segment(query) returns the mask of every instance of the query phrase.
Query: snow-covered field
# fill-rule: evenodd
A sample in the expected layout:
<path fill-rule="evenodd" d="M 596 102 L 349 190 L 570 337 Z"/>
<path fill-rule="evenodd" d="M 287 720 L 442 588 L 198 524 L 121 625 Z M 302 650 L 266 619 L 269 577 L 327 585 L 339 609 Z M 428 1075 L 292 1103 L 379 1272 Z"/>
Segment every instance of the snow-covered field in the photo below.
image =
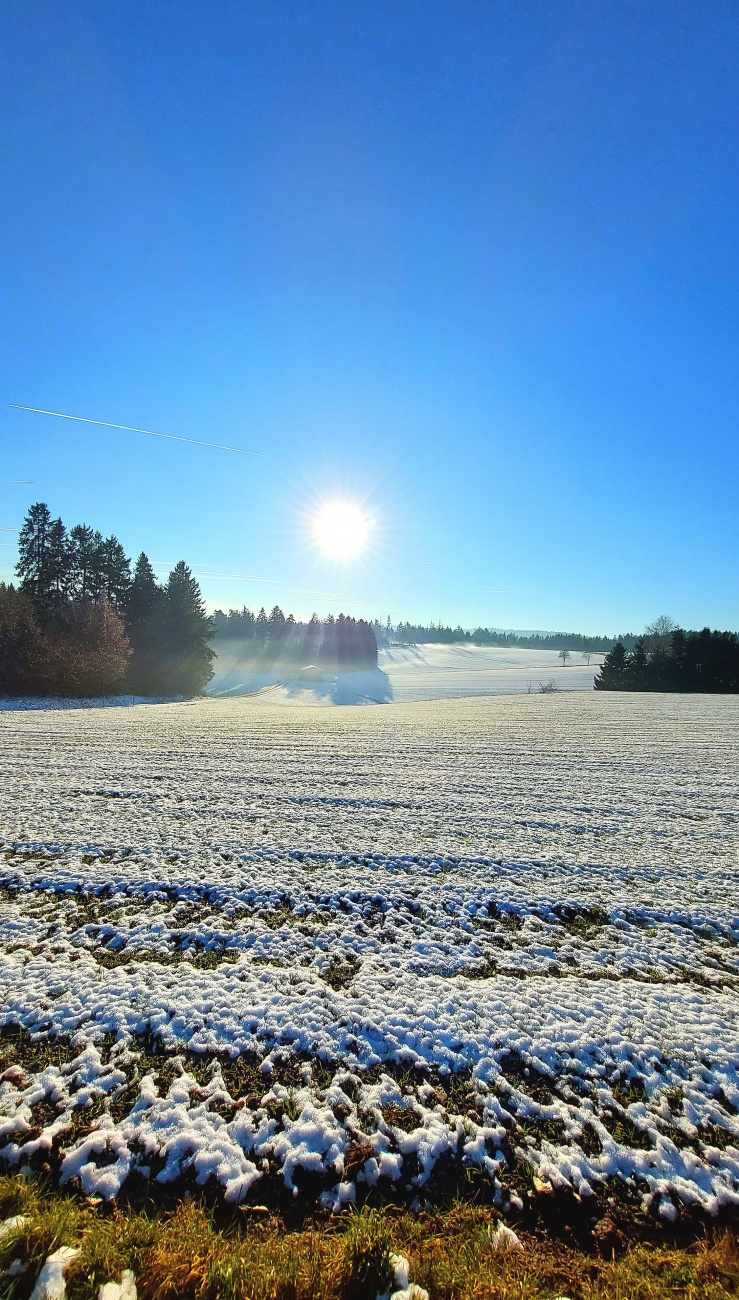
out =
<path fill-rule="evenodd" d="M 581 654 L 574 652 L 564 668 L 555 651 L 550 651 L 457 645 L 422 645 L 418 646 L 392 646 L 380 652 L 380 666 L 390 680 L 393 699 L 405 702 L 449 697 L 456 698 L 479 695 L 538 692 L 541 685 L 553 681 L 559 691 L 592 690 L 594 677 L 603 659 L 603 655 L 593 655 L 589 666 Z"/>
<path fill-rule="evenodd" d="M 349 709 L 299 709 L 247 699 L 217 699 L 149 708 L 0 712 L 0 1021 L 4 1024 L 0 1148 L 14 1166 L 47 1164 L 63 1180 L 78 1177 L 85 1192 L 113 1197 L 128 1179 L 216 1181 L 232 1201 L 294 1192 L 335 1206 L 361 1197 L 375 1184 L 386 1194 L 423 1200 L 451 1187 L 488 1190 L 502 1209 L 556 1191 L 604 1200 L 619 1185 L 664 1217 L 739 1204 L 739 699 L 582 693 L 518 695 Z"/>
<path fill-rule="evenodd" d="M 594 654 L 589 667 L 580 653 L 574 652 L 565 668 L 555 652 L 458 645 L 393 646 L 379 650 L 379 663 L 376 671 L 327 675 L 323 683 L 307 682 L 291 669 L 278 666 L 270 673 L 255 671 L 254 666 L 244 662 L 239 643 L 221 642 L 209 693 L 215 695 L 242 695 L 260 692 L 272 703 L 311 705 L 403 702 L 497 694 L 539 692 L 541 685 L 553 682 L 559 691 L 592 690 L 594 677 L 604 656 Z"/>

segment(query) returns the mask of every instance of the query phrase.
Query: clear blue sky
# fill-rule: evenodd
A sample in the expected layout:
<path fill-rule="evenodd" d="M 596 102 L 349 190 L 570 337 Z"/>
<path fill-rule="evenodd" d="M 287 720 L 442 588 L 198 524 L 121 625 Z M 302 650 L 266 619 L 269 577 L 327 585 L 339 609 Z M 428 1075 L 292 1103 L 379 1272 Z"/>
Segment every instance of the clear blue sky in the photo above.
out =
<path fill-rule="evenodd" d="M 155 0 L 36 0 L 3 8 L 0 71 L 2 199 L 0 206 L 0 526 L 17 528 L 29 503 L 40 498 L 69 523 L 84 521 L 117 534 L 130 552 L 244 578 L 200 577 L 209 606 L 279 604 L 298 613 L 337 611 L 511 626 L 616 631 L 668 612 L 687 626 L 737 627 L 739 308 L 738 248 L 739 10 L 734 2 L 517 0 Z M 303 517 L 309 504 L 341 496 L 362 499 L 375 518 L 373 548 L 340 566 L 307 546 Z M 254 458 L 8 410 L 10 401 L 256 450 Z M 13 533 L 2 532 L 0 578 L 13 569 Z"/>

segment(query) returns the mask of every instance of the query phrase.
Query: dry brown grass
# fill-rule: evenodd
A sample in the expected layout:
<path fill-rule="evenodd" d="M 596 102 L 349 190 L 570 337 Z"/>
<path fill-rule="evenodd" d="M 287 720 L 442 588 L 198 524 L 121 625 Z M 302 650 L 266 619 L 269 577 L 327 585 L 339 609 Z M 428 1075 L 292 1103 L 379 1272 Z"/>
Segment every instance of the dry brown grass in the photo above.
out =
<path fill-rule="evenodd" d="M 300 1230 L 289 1230 L 281 1220 L 267 1213 L 236 1211 L 221 1223 L 199 1202 L 186 1198 L 172 1214 L 125 1213 L 80 1201 L 19 1177 L 0 1178 L 0 1217 L 24 1213 L 28 1222 L 0 1241 L 0 1270 L 20 1256 L 30 1265 L 22 1276 L 0 1282 L 0 1298 L 26 1300 L 45 1257 L 61 1245 L 79 1246 L 79 1255 L 67 1272 L 68 1300 L 95 1300 L 101 1283 L 119 1278 L 124 1267 L 134 1271 L 141 1300 L 370 1300 L 391 1287 L 390 1250 L 409 1257 L 411 1279 L 428 1290 L 432 1300 L 550 1300 L 561 1295 L 576 1300 L 716 1300 L 739 1295 L 739 1236 L 727 1231 L 709 1235 L 688 1247 L 629 1245 L 617 1257 L 603 1258 L 550 1236 L 522 1234 L 523 1251 L 504 1255 L 491 1249 L 489 1230 L 493 1220 L 490 1212 L 459 1203 L 440 1213 L 413 1215 L 399 1209 L 369 1210 L 315 1220 Z"/>

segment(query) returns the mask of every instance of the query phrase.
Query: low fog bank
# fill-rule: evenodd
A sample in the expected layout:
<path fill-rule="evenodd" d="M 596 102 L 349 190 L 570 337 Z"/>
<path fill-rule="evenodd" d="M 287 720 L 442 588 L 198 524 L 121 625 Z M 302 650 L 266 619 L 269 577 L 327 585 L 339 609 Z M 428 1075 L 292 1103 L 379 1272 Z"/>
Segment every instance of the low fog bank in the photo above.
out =
<path fill-rule="evenodd" d="M 216 642 L 217 657 L 214 663 L 214 675 L 207 692 L 213 696 L 236 696 L 259 695 L 277 702 L 320 704 L 386 703 L 392 699 L 392 689 L 386 674 L 378 668 L 338 672 L 327 667 L 297 663 L 291 659 L 279 658 L 269 661 L 253 654 L 251 646 L 239 642 L 225 641 Z"/>
<path fill-rule="evenodd" d="M 379 650 L 379 668 L 337 672 L 331 668 L 277 659 L 269 662 L 253 653 L 253 646 L 233 640 L 217 640 L 215 674 L 207 693 L 217 696 L 239 696 L 258 695 L 276 703 L 323 704 L 355 704 L 403 702 L 485 695 L 539 693 L 543 688 L 554 693 L 593 689 L 593 680 L 603 656 L 595 655 L 589 665 L 578 656 L 564 665 L 554 651 L 450 645 L 393 645 Z"/>

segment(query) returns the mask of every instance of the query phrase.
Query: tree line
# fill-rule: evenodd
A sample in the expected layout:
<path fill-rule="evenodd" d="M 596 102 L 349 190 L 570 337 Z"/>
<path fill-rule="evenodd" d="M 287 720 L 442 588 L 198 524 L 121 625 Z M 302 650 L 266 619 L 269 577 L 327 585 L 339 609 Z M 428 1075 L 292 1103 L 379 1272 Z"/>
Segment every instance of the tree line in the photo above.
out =
<path fill-rule="evenodd" d="M 432 622 L 426 626 L 403 621 L 393 624 L 388 616 L 387 623 L 374 622 L 374 627 L 378 644 L 385 646 L 394 643 L 409 644 L 472 644 L 480 646 L 542 650 L 559 650 L 602 652 L 612 649 L 617 640 L 631 649 L 640 637 L 634 633 L 624 633 L 617 637 L 610 637 L 572 632 L 557 632 L 523 633 L 498 629 L 478 627 L 472 630 Z"/>
<path fill-rule="evenodd" d="M 735 633 L 711 630 L 707 627 L 700 631 L 687 631 L 673 627 L 660 633 L 649 633 L 638 640 L 630 652 L 620 640 L 605 658 L 594 684 L 596 690 L 671 692 L 739 693 L 739 639 Z"/>
<path fill-rule="evenodd" d="M 292 614 L 285 615 L 277 604 L 268 615 L 263 607 L 256 614 L 246 606 L 239 610 L 232 609 L 226 613 L 218 609 L 213 616 L 217 649 L 219 641 L 240 641 L 245 656 L 265 669 L 278 662 L 302 667 L 313 665 L 335 672 L 377 668 L 377 641 L 370 622 L 342 614 L 321 619 L 314 613 L 307 622 L 297 621 Z"/>
<path fill-rule="evenodd" d="M 200 588 L 184 560 L 175 565 L 164 584 L 158 583 L 148 557 L 142 551 L 133 568 L 120 542 L 83 524 L 67 529 L 60 518 L 53 519 L 46 503 L 36 503 L 29 510 L 18 537 L 17 586 L 0 584 L 0 694 L 90 696 L 126 691 L 144 696 L 191 695 L 201 692 L 211 677 L 214 654 L 209 644 L 215 629 L 204 608 Z"/>

